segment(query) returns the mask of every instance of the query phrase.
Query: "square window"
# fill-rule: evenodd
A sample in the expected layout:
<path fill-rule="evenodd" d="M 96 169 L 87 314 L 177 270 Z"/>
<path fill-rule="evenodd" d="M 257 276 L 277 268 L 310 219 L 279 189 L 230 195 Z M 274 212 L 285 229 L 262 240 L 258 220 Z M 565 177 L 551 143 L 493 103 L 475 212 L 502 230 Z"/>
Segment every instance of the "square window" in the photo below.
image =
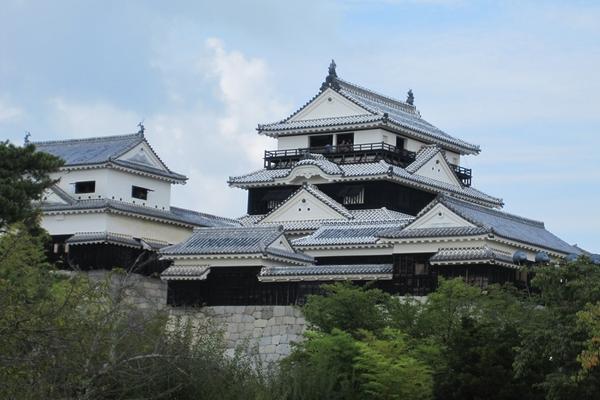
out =
<path fill-rule="evenodd" d="M 75 185 L 75 192 L 76 194 L 89 193 L 94 193 L 95 191 L 95 181 L 82 181 L 80 182 L 76 182 Z"/>
<path fill-rule="evenodd" d="M 132 186 L 132 195 L 130 195 L 134 198 L 143 200 L 147 200 L 148 196 L 149 189 L 136 186 Z"/>
<path fill-rule="evenodd" d="M 396 136 L 396 148 L 400 149 L 404 149 L 405 147 L 405 139 L 399 136 Z"/>
<path fill-rule="evenodd" d="M 427 275 L 428 273 L 428 269 L 426 264 L 417 262 L 416 264 L 415 262 L 415 275 Z"/>

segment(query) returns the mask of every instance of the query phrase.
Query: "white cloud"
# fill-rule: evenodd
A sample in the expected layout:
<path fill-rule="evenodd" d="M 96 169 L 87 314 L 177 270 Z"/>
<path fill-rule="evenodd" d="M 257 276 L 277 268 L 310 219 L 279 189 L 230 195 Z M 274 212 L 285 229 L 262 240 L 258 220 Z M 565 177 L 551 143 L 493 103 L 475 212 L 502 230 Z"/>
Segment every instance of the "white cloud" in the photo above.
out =
<path fill-rule="evenodd" d="M 51 123 L 56 131 L 67 137 L 79 137 L 102 136 L 135 132 L 137 129 L 136 125 L 142 118 L 132 111 L 124 110 L 116 106 L 106 102 L 82 103 L 68 100 L 61 97 L 54 97 L 49 102 L 51 109 Z"/>
<path fill-rule="evenodd" d="M 258 122 L 269 122 L 283 117 L 291 112 L 291 107 L 279 100 L 269 80 L 269 70 L 265 61 L 258 58 L 251 58 L 239 51 L 227 49 L 221 40 L 213 38 L 204 41 L 204 47 L 192 55 L 180 55 L 180 60 L 185 61 L 174 66 L 172 59 L 164 59 L 168 54 L 160 54 L 151 64 L 160 72 L 169 101 L 161 112 L 145 117 L 146 134 L 151 144 L 170 168 L 189 177 L 188 183 L 183 186 L 175 186 L 172 203 L 188 208 L 228 216 L 239 216 L 245 212 L 245 191 L 229 188 L 226 182 L 230 175 L 243 174 L 262 167 L 263 150 L 274 145 L 273 140 L 258 135 L 255 129 Z M 138 113 L 104 102 L 81 103 L 58 97 L 51 99 L 52 121 L 55 130 L 66 136 L 77 137 L 132 132 L 141 118 Z M 208 84 L 213 90 L 193 93 L 189 88 Z"/>
<path fill-rule="evenodd" d="M 0 97 L 0 123 L 12 122 L 22 117 L 24 113 L 22 109 L 12 104 L 8 99 L 4 97 Z"/>

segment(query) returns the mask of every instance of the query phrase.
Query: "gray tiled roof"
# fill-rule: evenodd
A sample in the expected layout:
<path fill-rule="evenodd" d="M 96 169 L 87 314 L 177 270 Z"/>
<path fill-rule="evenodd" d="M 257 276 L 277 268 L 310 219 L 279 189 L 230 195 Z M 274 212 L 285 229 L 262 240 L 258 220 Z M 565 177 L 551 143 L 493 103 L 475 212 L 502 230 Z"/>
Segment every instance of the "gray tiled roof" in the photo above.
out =
<path fill-rule="evenodd" d="M 129 160 L 116 160 L 121 156 L 139 144 L 146 141 L 142 133 L 124 135 L 62 140 L 53 141 L 33 142 L 37 150 L 57 156 L 65 161 L 65 166 L 69 167 L 85 165 L 95 165 L 109 163 L 173 179 L 178 181 L 182 181 L 188 179 L 183 175 L 173 172 L 169 170 L 165 171 L 143 163 Z M 159 159 L 157 154 L 153 154 Z"/>
<path fill-rule="evenodd" d="M 324 156 L 320 154 L 307 154 L 305 158 L 295 163 L 295 166 L 310 165 L 314 165 L 318 167 L 328 174 L 339 174 L 343 172 L 339 165 L 329 160 Z"/>
<path fill-rule="evenodd" d="M 457 262 L 472 262 L 493 263 L 498 262 L 513 265 L 512 256 L 485 246 L 483 247 L 459 248 L 447 248 L 441 249 L 435 254 L 429 260 L 432 265 L 438 265 L 451 264 Z"/>
<path fill-rule="evenodd" d="M 363 177 L 386 177 L 395 178 L 411 186 L 424 188 L 439 193 L 447 192 L 460 197 L 466 200 L 478 202 L 489 206 L 493 206 L 497 207 L 503 204 L 502 199 L 488 195 L 470 186 L 466 187 L 452 184 L 409 172 L 401 167 L 391 165 L 383 160 L 375 163 L 345 164 L 337 165 L 341 172 L 335 173 L 331 170 L 327 171 L 328 166 L 324 164 L 323 160 L 315 159 L 311 162 L 329 174 L 338 176 L 340 180 Z M 229 178 L 229 184 L 235 186 L 246 186 L 269 183 L 282 178 L 289 176 L 297 164 L 294 167 L 285 169 L 262 169 L 246 175 Z"/>
<path fill-rule="evenodd" d="M 111 163 L 121 167 L 128 168 L 145 172 L 156 175 L 162 176 L 176 180 L 182 181 L 187 180 L 187 177 L 184 175 L 170 171 L 166 171 L 147 165 L 129 161 L 127 160 L 111 160 Z"/>
<path fill-rule="evenodd" d="M 409 221 L 383 222 L 378 222 L 364 221 L 366 222 L 342 223 L 329 223 L 323 225 L 310 235 L 293 241 L 293 246 L 307 246 L 340 245 L 375 244 L 379 239 L 378 234 L 382 231 L 393 228 L 398 228 L 406 225 Z"/>
<path fill-rule="evenodd" d="M 107 243 L 121 245 L 130 247 L 141 248 L 140 242 L 132 237 L 131 236 L 108 232 L 81 232 L 73 235 L 64 242 L 70 245 L 77 245 L 92 244 Z"/>
<path fill-rule="evenodd" d="M 147 207 L 109 199 L 94 199 L 90 200 L 78 200 L 74 201 L 69 204 L 51 203 L 41 203 L 41 210 L 46 213 L 105 209 L 129 213 L 181 223 L 192 226 L 206 226 L 210 227 L 231 226 L 240 226 L 239 222 L 235 220 L 216 216 L 176 207 L 172 207 L 168 210 Z"/>
<path fill-rule="evenodd" d="M 493 209 L 462 201 L 448 196 L 440 195 L 420 212 L 415 221 L 437 204 L 441 203 L 449 209 L 478 227 L 482 233 L 490 233 L 508 239 L 568 254 L 572 253 L 579 254 L 577 249 L 545 229 L 544 223 Z M 402 237 L 403 233 L 399 230 L 389 230 L 384 233 L 388 237 Z M 446 230 L 433 230 L 429 232 L 432 236 L 445 236 Z M 406 234 L 416 235 L 417 229 L 412 229 L 410 224 L 404 230 L 409 231 L 414 231 Z M 466 229 L 463 233 L 470 230 Z"/>
<path fill-rule="evenodd" d="M 382 115 L 387 113 L 391 122 L 396 123 L 401 126 L 423 134 L 428 137 L 455 145 L 467 149 L 471 152 L 475 153 L 479 153 L 479 147 L 461 140 L 453 137 L 439 129 L 423 119 L 413 106 L 408 104 L 374 92 L 338 78 L 340 85 L 339 93 L 340 93 L 350 98 L 360 105 L 374 112 Z"/>
<path fill-rule="evenodd" d="M 315 230 L 326 223 L 340 222 L 340 219 L 324 219 L 310 220 L 288 221 L 267 222 L 261 221 L 266 215 L 263 214 L 259 215 L 246 215 L 237 219 L 243 226 L 251 226 L 255 224 L 266 225 L 282 225 L 285 231 L 298 231 Z M 366 221 L 377 222 L 399 222 L 406 223 L 414 219 L 414 216 L 391 210 L 384 207 L 382 208 L 374 209 L 348 210 L 352 216 L 347 222 L 350 223 Z"/>
<path fill-rule="evenodd" d="M 283 234 L 282 227 L 278 226 L 259 227 L 255 226 L 251 227 L 234 227 L 212 228 L 202 228 L 196 229 L 190 237 L 181 243 L 162 249 L 161 254 L 166 256 L 175 255 L 202 255 L 225 254 L 263 254 L 278 258 L 284 258 L 307 263 L 312 262 L 313 258 L 302 253 L 271 248 L 268 247 Z"/>
<path fill-rule="evenodd" d="M 367 113 L 358 116 L 325 118 L 300 121 L 291 121 L 290 119 L 297 114 L 315 99 L 318 95 L 284 120 L 275 123 L 258 125 L 258 130 L 262 133 L 275 133 L 284 134 L 288 131 L 294 130 L 311 129 L 374 123 L 396 126 L 407 129 L 419 138 L 460 148 L 462 152 L 469 154 L 480 152 L 479 147 L 451 136 L 423 119 L 414 106 L 351 83 L 335 77 L 336 84 L 329 86 L 342 96 L 363 108 Z"/>
<path fill-rule="evenodd" d="M 286 120 L 269 124 L 259 125 L 258 130 L 262 132 L 280 131 L 326 127 L 330 128 L 338 126 L 343 126 L 379 122 L 383 121 L 383 116 L 381 115 L 369 113 L 371 114 L 367 114 L 350 116 L 334 117 L 322 118 L 306 120 L 288 121 Z"/>
<path fill-rule="evenodd" d="M 386 238 L 411 238 L 434 237 L 446 237 L 483 235 L 492 231 L 490 229 L 483 227 L 441 227 L 431 228 L 409 229 L 410 227 L 403 229 L 399 229 L 395 228 L 380 232 L 378 236 Z"/>
<path fill-rule="evenodd" d="M 408 173 L 414 173 L 425 164 L 441 151 L 440 147 L 436 145 L 428 145 L 422 147 L 417 153 L 414 161 L 405 168 Z"/>
<path fill-rule="evenodd" d="M 120 156 L 139 144 L 144 141 L 144 136 L 138 133 L 134 134 L 77 139 L 37 142 L 33 143 L 38 151 L 40 151 L 52 154 L 64 160 L 67 166 L 104 163 L 112 159 Z"/>
<path fill-rule="evenodd" d="M 106 243 L 127 246 L 137 248 L 141 248 L 145 247 L 144 244 L 148 245 L 153 249 L 157 250 L 168 245 L 168 243 L 154 239 L 142 238 L 135 238 L 129 235 L 120 234 L 111 232 L 77 232 L 70 237 L 64 242 L 70 245 L 81 245 Z"/>
<path fill-rule="evenodd" d="M 262 267 L 258 280 L 271 280 L 268 278 L 283 278 L 280 280 L 306 280 L 317 281 L 329 278 L 343 278 L 345 276 L 352 279 L 357 280 L 386 279 L 392 279 L 392 274 L 393 268 L 392 264 L 359 264 L 355 265 L 321 265 L 293 267 Z"/>
<path fill-rule="evenodd" d="M 161 273 L 161 280 L 205 280 L 210 272 L 210 266 L 174 266 L 169 267 Z"/>

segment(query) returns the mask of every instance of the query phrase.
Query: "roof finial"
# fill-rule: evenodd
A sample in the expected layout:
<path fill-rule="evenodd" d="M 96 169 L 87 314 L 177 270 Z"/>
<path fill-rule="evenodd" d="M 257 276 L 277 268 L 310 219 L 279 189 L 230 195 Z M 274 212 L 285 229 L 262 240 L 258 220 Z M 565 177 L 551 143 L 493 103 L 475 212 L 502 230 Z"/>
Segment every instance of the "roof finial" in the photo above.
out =
<path fill-rule="evenodd" d="M 337 82 L 336 64 L 334 60 L 332 59 L 330 64 L 328 68 L 328 74 L 320 89 L 322 91 L 330 87 L 335 90 L 338 90 L 340 87 L 338 80 Z"/>
<path fill-rule="evenodd" d="M 328 69 L 328 72 L 329 76 L 337 77 L 336 68 L 336 64 L 334 60 L 335 59 L 332 59 Z"/>
<path fill-rule="evenodd" d="M 410 90 L 407 93 L 407 98 L 406 103 L 414 106 L 414 95 L 412 89 L 408 89 Z"/>
<path fill-rule="evenodd" d="M 27 145 L 30 143 L 29 137 L 30 139 L 31 135 L 30 131 L 25 131 L 24 144 Z"/>
<path fill-rule="evenodd" d="M 145 127 L 143 123 L 145 121 L 143 120 L 137 124 L 137 126 L 139 129 L 137 133 L 142 135 L 143 136 L 145 131 Z"/>

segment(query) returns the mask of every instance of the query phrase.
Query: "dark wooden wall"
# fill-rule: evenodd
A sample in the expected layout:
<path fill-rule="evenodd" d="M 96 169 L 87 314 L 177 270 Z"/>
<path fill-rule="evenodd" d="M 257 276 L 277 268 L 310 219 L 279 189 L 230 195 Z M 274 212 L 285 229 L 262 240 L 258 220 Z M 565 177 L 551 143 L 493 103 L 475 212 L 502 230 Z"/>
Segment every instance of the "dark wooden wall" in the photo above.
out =
<path fill-rule="evenodd" d="M 353 188 L 364 187 L 365 193 L 365 200 L 363 204 L 352 204 L 344 205 L 349 209 L 369 209 L 385 207 L 389 209 L 415 215 L 430 202 L 435 198 L 434 194 L 404 186 L 394 182 L 383 180 L 379 181 L 356 183 L 338 183 L 317 185 L 319 189 L 343 205 L 344 193 Z M 269 211 L 267 204 L 269 200 L 278 199 L 282 201 L 289 197 L 300 186 L 283 186 L 270 188 L 253 188 L 248 190 L 248 207 L 247 211 L 249 215 L 264 214 Z"/>

